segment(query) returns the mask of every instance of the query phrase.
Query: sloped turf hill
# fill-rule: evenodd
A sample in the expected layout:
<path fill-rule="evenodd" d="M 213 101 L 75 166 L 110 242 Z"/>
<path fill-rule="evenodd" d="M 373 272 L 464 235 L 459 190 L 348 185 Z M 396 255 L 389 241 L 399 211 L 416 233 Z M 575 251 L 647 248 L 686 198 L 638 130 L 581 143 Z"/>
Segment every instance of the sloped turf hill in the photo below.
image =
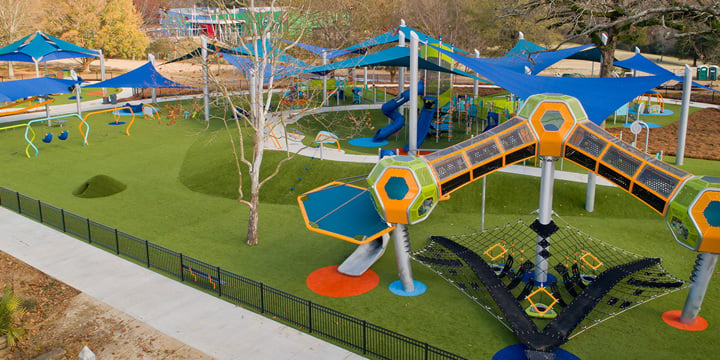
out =
<path fill-rule="evenodd" d="M 77 188 L 72 194 L 81 198 L 93 198 L 110 196 L 120 192 L 126 189 L 127 185 L 107 175 L 96 175 L 89 179 Z"/>

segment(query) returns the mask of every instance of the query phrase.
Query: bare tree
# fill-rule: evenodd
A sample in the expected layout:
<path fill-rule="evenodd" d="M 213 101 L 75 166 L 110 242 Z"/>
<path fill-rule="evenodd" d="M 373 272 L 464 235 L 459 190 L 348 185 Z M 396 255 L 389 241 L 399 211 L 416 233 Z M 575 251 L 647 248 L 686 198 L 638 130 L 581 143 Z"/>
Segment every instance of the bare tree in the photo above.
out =
<path fill-rule="evenodd" d="M 18 39 L 22 36 L 26 35 L 33 27 L 32 16 L 28 16 L 32 5 L 31 1 L 21 0 L 0 0 L 0 44 L 7 44 Z M 8 78 L 14 78 L 14 70 L 12 62 L 8 62 Z"/>
<path fill-rule="evenodd" d="M 255 1 L 250 0 L 237 43 L 227 44 L 235 48 L 241 48 L 251 55 L 246 57 L 246 70 L 249 86 L 248 91 L 238 94 L 233 93 L 230 81 L 225 77 L 213 77 L 212 81 L 229 107 L 232 116 L 222 117 L 229 135 L 238 174 L 238 201 L 247 206 L 249 210 L 246 245 L 258 245 L 260 196 L 261 188 L 278 174 L 282 166 L 297 154 L 288 151 L 286 156 L 274 164 L 267 164 L 263 167 L 266 149 L 284 141 L 285 147 L 289 150 L 288 135 L 283 138 L 272 129 L 281 129 L 280 133 L 287 133 L 284 128 L 286 123 L 281 114 L 282 107 L 276 108 L 277 98 L 272 94 L 285 93 L 288 85 L 292 85 L 295 80 L 280 80 L 280 74 L 288 64 L 281 62 L 309 30 L 307 4 L 305 0 L 284 2 L 270 1 L 268 7 L 261 9 L 255 5 Z M 301 117 L 312 109 L 313 100 L 309 99 L 304 102 L 298 102 L 293 104 L 302 107 L 291 110 L 295 118 Z M 244 184 L 245 178 L 250 184 Z"/>
<path fill-rule="evenodd" d="M 568 36 L 564 42 L 590 37 L 599 48 L 603 56 L 601 67 L 601 77 L 610 76 L 617 42 L 636 28 L 659 25 L 666 29 L 666 38 L 672 38 L 703 35 L 717 36 L 720 31 L 720 2 L 716 0 L 709 1 L 699 0 L 694 1 L 652 0 L 528 0 L 510 11 L 511 16 L 539 12 L 542 20 L 550 28 L 560 28 L 565 30 Z M 607 35 L 607 43 L 603 44 L 600 39 L 603 32 Z M 690 22 L 700 28 L 692 29 L 685 26 Z"/>

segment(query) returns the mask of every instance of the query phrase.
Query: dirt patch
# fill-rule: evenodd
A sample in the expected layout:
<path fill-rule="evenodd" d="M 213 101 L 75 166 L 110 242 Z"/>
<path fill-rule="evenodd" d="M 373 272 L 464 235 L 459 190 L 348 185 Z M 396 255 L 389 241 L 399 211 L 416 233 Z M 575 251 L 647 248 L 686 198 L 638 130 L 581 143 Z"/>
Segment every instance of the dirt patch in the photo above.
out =
<path fill-rule="evenodd" d="M 686 141 L 685 156 L 691 158 L 716 160 L 720 160 L 720 110 L 716 109 L 702 109 L 690 116 L 688 120 L 687 136 Z M 651 129 L 648 147 L 648 153 L 657 153 L 661 151 L 667 155 L 676 155 L 679 122 L 664 127 Z M 619 127 L 606 129 L 611 133 L 618 136 L 622 130 L 623 140 L 629 143 L 635 138 L 628 128 Z M 637 143 L 640 148 L 644 147 L 647 132 L 644 129 L 638 136 Z"/>
<path fill-rule="evenodd" d="M 31 359 L 51 351 L 61 349 L 66 353 L 57 359 L 75 359 L 86 344 L 96 355 L 98 359 L 210 359 L 212 358 L 155 329 L 130 316 L 71 287 L 0 251 L 0 285 L 12 284 L 16 293 L 26 301 L 30 309 L 21 319 L 20 327 L 28 330 L 16 347 L 7 350 L 4 357 L 0 354 L 1 359 Z"/>

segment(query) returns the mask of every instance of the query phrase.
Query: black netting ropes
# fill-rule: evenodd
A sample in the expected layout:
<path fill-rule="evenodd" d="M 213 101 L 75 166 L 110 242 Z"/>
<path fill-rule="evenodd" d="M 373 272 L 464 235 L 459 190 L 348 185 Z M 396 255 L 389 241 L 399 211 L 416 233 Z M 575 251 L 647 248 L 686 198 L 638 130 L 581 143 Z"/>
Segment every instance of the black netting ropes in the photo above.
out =
<path fill-rule="evenodd" d="M 689 286 L 688 282 L 682 280 L 665 271 L 659 258 L 645 258 L 597 240 L 568 225 L 558 227 L 554 222 L 543 226 L 536 222 L 530 225 L 522 220 L 491 230 L 447 237 L 433 236 L 427 246 L 413 253 L 414 259 L 424 264 L 450 282 L 483 307 L 518 336 L 521 342 L 533 350 L 550 351 L 588 328 L 649 300 Z M 536 283 L 534 275 L 538 254 L 548 262 L 548 276 L 546 283 Z"/>

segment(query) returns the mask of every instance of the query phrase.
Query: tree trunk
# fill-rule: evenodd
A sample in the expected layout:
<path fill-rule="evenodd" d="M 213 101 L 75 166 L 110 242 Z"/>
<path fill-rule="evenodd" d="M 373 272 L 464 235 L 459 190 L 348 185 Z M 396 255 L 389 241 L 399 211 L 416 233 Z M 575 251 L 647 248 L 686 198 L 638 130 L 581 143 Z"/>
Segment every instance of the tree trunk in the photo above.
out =
<path fill-rule="evenodd" d="M 602 57 L 600 72 L 600 77 L 611 77 L 611 74 L 614 68 L 613 64 L 615 51 L 617 42 L 617 35 L 613 29 L 609 29 L 607 33 L 608 37 L 607 45 L 599 45 Z"/>
<path fill-rule="evenodd" d="M 258 245 L 259 223 L 259 191 L 251 191 L 250 198 L 251 196 L 250 202 L 251 204 L 249 212 L 249 216 L 247 228 L 247 236 L 246 245 Z"/>
<path fill-rule="evenodd" d="M 88 72 L 91 62 L 97 58 L 88 57 L 82 59 L 82 67 L 80 71 L 81 72 L 83 73 Z"/>

